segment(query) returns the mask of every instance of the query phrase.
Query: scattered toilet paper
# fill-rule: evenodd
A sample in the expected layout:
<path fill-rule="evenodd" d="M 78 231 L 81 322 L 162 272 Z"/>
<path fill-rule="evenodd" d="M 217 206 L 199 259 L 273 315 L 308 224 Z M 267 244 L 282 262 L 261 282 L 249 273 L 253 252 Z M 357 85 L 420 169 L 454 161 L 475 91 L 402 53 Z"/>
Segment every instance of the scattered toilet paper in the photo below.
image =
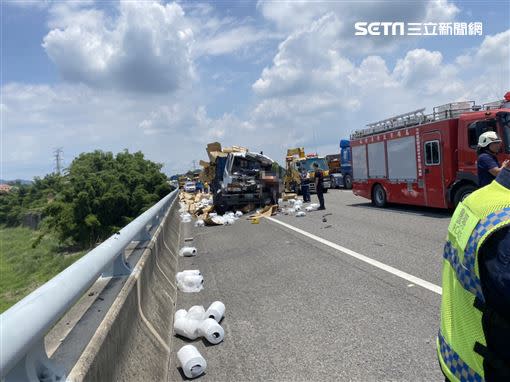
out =
<path fill-rule="evenodd" d="M 243 212 L 242 212 L 238 210 L 238 211 L 235 212 L 235 216 L 239 218 L 239 217 L 243 216 Z"/>
<path fill-rule="evenodd" d="M 205 226 L 205 224 L 204 220 L 200 219 L 195 222 L 195 227 L 201 227 Z"/>
<path fill-rule="evenodd" d="M 185 270 L 176 274 L 177 286 L 181 291 L 188 293 L 200 292 L 203 288 L 203 284 L 204 280 L 199 270 Z"/>
<path fill-rule="evenodd" d="M 295 216 L 298 217 L 302 217 L 306 216 L 306 213 L 302 211 L 297 211 L 299 212 L 296 212 Z"/>
<path fill-rule="evenodd" d="M 174 315 L 174 323 L 177 320 L 181 318 L 185 318 L 187 314 L 187 311 L 183 309 L 180 309 L 176 311 Z"/>
<path fill-rule="evenodd" d="M 217 344 L 223 341 L 224 337 L 224 329 L 220 326 L 218 322 L 211 318 L 208 318 L 201 322 L 201 323 L 198 327 L 198 332 L 199 336 L 206 338 L 207 341 L 212 344 Z"/>
<path fill-rule="evenodd" d="M 181 248 L 180 252 L 179 250 L 179 255 L 185 257 L 197 256 L 196 255 L 197 253 L 197 249 L 194 247 L 186 247 L 188 246 Z"/>
<path fill-rule="evenodd" d="M 222 302 L 218 301 L 214 301 L 209 307 L 206 312 L 206 317 L 211 318 L 212 318 L 217 322 L 219 323 L 224 316 L 225 312 L 225 306 Z"/>
<path fill-rule="evenodd" d="M 188 378 L 195 378 L 199 376 L 204 373 L 207 367 L 206 361 L 196 348 L 192 345 L 184 345 L 177 353 L 177 357 L 178 359 L 184 374 Z"/>
<path fill-rule="evenodd" d="M 180 215 L 182 224 L 183 223 L 187 223 L 191 222 L 192 217 L 191 216 L 188 212 L 182 212 Z"/>
<path fill-rule="evenodd" d="M 197 306 L 192 306 L 189 310 L 187 314 L 187 317 L 191 319 L 200 320 L 205 320 L 206 316 L 204 307 L 200 305 L 195 305 Z"/>
<path fill-rule="evenodd" d="M 174 315 L 174 329 L 175 333 L 191 340 L 195 340 L 199 337 L 204 337 L 210 344 L 217 344 L 223 341 L 224 337 L 224 330 L 219 323 L 224 314 L 225 310 L 224 304 L 219 301 L 215 301 L 206 312 L 203 306 L 192 306 L 187 313 L 184 309 L 178 310 Z"/>
<path fill-rule="evenodd" d="M 196 340 L 199 336 L 198 329 L 199 325 L 204 321 L 202 320 L 197 320 L 191 319 L 186 316 L 178 319 L 174 319 L 174 330 L 176 334 L 182 336 L 191 340 Z"/>

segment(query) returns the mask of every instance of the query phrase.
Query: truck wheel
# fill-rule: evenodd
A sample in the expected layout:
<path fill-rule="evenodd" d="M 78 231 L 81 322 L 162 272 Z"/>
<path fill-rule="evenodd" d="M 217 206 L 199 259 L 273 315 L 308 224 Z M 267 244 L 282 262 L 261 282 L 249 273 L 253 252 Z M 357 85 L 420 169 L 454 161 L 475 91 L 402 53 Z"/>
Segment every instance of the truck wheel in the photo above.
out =
<path fill-rule="evenodd" d="M 323 193 L 327 193 L 328 192 L 328 188 L 324 188 Z"/>
<path fill-rule="evenodd" d="M 380 208 L 385 207 L 387 202 L 387 198 L 386 193 L 383 187 L 379 184 L 376 184 L 374 188 L 372 194 L 372 204 Z"/>
<path fill-rule="evenodd" d="M 453 199 L 454 205 L 455 207 L 468 196 L 476 190 L 477 188 L 475 185 L 471 184 L 466 184 L 462 186 L 456 191 L 456 192 Z"/>
<path fill-rule="evenodd" d="M 336 183 L 333 176 L 330 176 L 330 188 L 336 189 L 337 187 Z"/>
<path fill-rule="evenodd" d="M 350 175 L 346 175 L 344 178 L 344 185 L 345 189 L 352 189 L 352 177 Z"/>

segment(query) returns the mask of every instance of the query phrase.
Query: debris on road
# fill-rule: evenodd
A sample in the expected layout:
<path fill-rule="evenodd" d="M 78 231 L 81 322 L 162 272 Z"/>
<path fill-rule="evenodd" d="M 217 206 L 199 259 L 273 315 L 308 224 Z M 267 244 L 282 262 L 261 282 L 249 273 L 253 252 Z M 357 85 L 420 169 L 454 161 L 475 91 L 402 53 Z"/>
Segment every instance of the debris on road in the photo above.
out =
<path fill-rule="evenodd" d="M 278 205 L 271 205 L 263 208 L 264 209 L 259 210 L 254 214 L 249 216 L 248 219 L 252 220 L 258 220 L 262 217 L 269 217 L 275 215 L 278 209 Z"/>
<path fill-rule="evenodd" d="M 298 217 L 302 217 L 306 216 L 306 213 L 303 211 L 300 211 L 296 212 L 295 216 Z"/>
<path fill-rule="evenodd" d="M 206 316 L 209 318 L 213 318 L 214 319 L 219 323 L 224 316 L 225 314 L 225 305 L 220 301 L 214 301 L 209 307 L 206 312 Z"/>
<path fill-rule="evenodd" d="M 313 203 L 311 204 L 305 208 L 305 211 L 310 212 L 318 210 L 318 208 L 321 206 L 317 203 Z"/>
<path fill-rule="evenodd" d="M 223 341 L 224 337 L 224 330 L 214 318 L 208 318 L 205 310 L 203 306 L 194 306 L 187 312 L 183 308 L 177 311 L 174 316 L 174 330 L 176 334 L 192 340 L 194 340 L 200 337 L 204 337 L 210 344 L 217 344 Z"/>
<path fill-rule="evenodd" d="M 180 363 L 182 370 L 184 374 L 187 378 L 195 378 L 201 375 L 206 371 L 207 365 L 206 361 L 196 348 L 192 345 L 184 345 L 177 353 L 177 357 Z"/>
<path fill-rule="evenodd" d="M 185 270 L 176 274 L 177 287 L 183 292 L 188 293 L 193 293 L 200 292 L 203 288 L 203 284 L 204 282 L 203 277 L 199 270 Z"/>
<path fill-rule="evenodd" d="M 187 257 L 196 256 L 197 252 L 197 249 L 194 247 L 190 247 L 186 246 L 182 248 L 181 248 L 179 252 L 179 255 L 185 257 Z"/>

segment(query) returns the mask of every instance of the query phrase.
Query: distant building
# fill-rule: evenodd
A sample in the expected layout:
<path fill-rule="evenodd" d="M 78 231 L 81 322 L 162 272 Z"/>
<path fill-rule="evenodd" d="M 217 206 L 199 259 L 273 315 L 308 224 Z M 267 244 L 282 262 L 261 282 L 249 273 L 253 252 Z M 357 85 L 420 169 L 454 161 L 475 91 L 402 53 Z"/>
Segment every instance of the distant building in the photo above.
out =
<path fill-rule="evenodd" d="M 11 185 L 5 184 L 0 184 L 0 193 L 7 193 L 11 191 L 12 187 Z"/>

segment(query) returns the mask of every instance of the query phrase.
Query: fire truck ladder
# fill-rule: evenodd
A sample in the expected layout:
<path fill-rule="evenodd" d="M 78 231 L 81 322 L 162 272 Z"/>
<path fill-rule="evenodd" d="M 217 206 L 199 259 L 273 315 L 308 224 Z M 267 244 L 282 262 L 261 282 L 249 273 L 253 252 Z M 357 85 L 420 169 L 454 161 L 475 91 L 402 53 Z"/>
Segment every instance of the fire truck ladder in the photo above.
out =
<path fill-rule="evenodd" d="M 476 106 L 474 101 L 467 101 L 463 102 L 456 102 L 438 106 L 433 108 L 433 113 L 429 114 L 424 114 L 425 108 L 398 115 L 390 118 L 366 125 L 367 129 L 357 130 L 351 134 L 351 139 L 355 139 L 380 133 L 418 125 L 442 120 L 456 118 L 463 113 L 470 111 L 476 111 L 480 110 L 481 106 Z"/>
<path fill-rule="evenodd" d="M 367 125 L 368 129 L 357 130 L 352 133 L 351 138 L 359 138 L 363 136 L 370 135 L 382 132 L 389 131 L 397 129 L 404 127 L 413 126 L 422 123 L 426 117 L 424 114 L 425 108 L 417 109 L 417 110 L 402 114 L 383 120 L 373 123 Z"/>

